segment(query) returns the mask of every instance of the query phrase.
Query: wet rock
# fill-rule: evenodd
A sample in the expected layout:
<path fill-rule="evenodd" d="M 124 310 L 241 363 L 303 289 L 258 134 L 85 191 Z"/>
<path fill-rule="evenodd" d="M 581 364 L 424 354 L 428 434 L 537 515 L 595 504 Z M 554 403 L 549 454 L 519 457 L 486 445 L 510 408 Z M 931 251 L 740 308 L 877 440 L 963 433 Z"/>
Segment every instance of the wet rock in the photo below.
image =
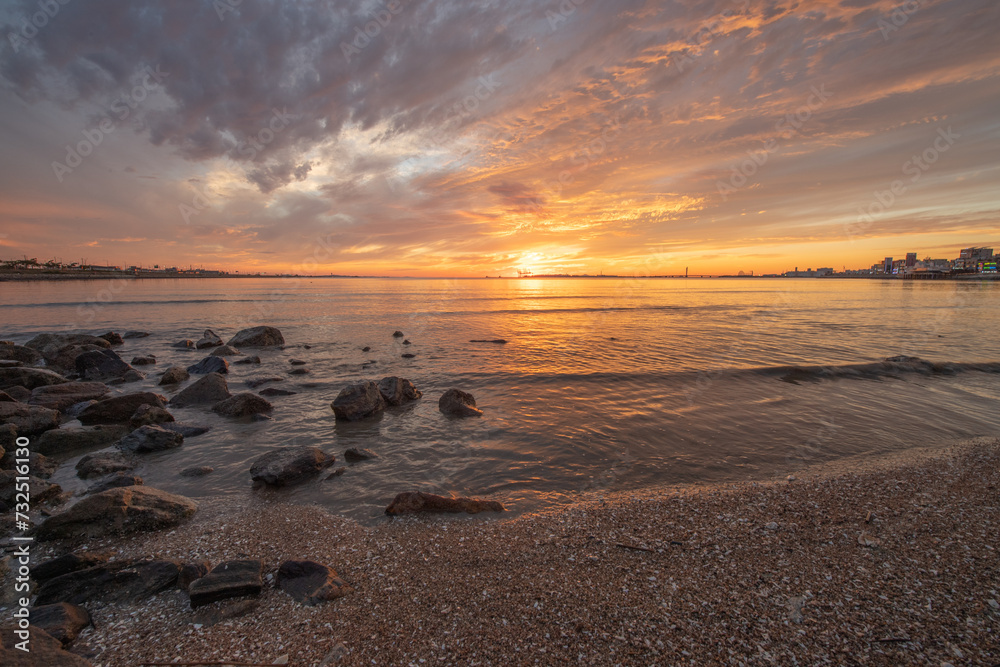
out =
<path fill-rule="evenodd" d="M 302 360 L 296 359 L 290 359 L 289 362 L 291 365 L 296 366 L 306 365 L 307 363 L 308 362 Z"/>
<path fill-rule="evenodd" d="M 83 380 L 102 381 L 123 377 L 132 367 L 121 359 L 120 355 L 109 349 L 85 352 L 77 356 L 74 361 L 76 372 Z"/>
<path fill-rule="evenodd" d="M 402 344 L 408 346 L 412 344 L 408 339 L 405 339 Z"/>
<path fill-rule="evenodd" d="M 146 425 L 156 425 L 175 421 L 174 416 L 165 409 L 146 404 L 139 407 L 129 420 L 129 426 L 134 429 Z"/>
<path fill-rule="evenodd" d="M 289 371 L 289 375 L 302 375 L 309 374 L 311 371 L 307 368 L 302 367 L 298 367 Z"/>
<path fill-rule="evenodd" d="M 190 499 L 146 486 L 134 486 L 111 489 L 85 498 L 65 511 L 48 518 L 38 527 L 37 536 L 39 540 L 46 540 L 79 537 L 92 538 L 160 529 L 176 525 L 192 515 L 197 509 L 197 504 Z"/>
<path fill-rule="evenodd" d="M 46 333 L 35 336 L 24 345 L 39 352 L 48 363 L 59 356 L 62 350 L 68 347 L 88 345 L 99 348 L 108 349 L 112 346 L 109 341 L 99 337 L 83 334 L 54 334 Z"/>
<path fill-rule="evenodd" d="M 228 341 L 228 344 L 237 348 L 252 347 L 268 347 L 285 345 L 285 341 L 280 331 L 276 328 L 268 326 L 260 326 L 246 329 L 240 331 Z"/>
<path fill-rule="evenodd" d="M 474 339 L 469 341 L 472 343 L 482 343 L 501 344 L 505 344 L 508 342 L 504 339 Z"/>
<path fill-rule="evenodd" d="M 362 448 L 350 448 L 344 452 L 344 459 L 348 462 L 358 462 L 380 458 L 379 456 L 371 450 Z"/>
<path fill-rule="evenodd" d="M 122 336 L 116 332 L 110 331 L 97 337 L 107 341 L 110 345 L 121 345 L 125 343 Z"/>
<path fill-rule="evenodd" d="M 20 400 L 10 389 L 17 387 L 21 387 L 27 390 L 32 390 L 39 387 L 67 383 L 68 379 L 50 370 L 34 368 L 17 367 L 15 368 L 0 368 L 0 387 L 13 397 Z"/>
<path fill-rule="evenodd" d="M 156 365 L 156 357 L 153 355 L 145 355 L 143 356 L 136 356 L 131 360 L 131 364 L 135 366 L 144 365 Z"/>
<path fill-rule="evenodd" d="M 215 357 L 209 356 L 202 360 L 196 364 L 187 367 L 188 372 L 194 374 L 202 374 L 215 373 L 224 374 L 228 373 L 229 365 L 227 361 L 221 357 Z"/>
<path fill-rule="evenodd" d="M 42 583 L 68 573 L 86 569 L 98 565 L 107 563 L 109 559 L 109 554 L 104 552 L 93 552 L 85 551 L 83 552 L 65 554 L 56 558 L 45 561 L 33 567 L 31 571 L 31 576 L 35 581 Z"/>
<path fill-rule="evenodd" d="M 103 399 L 111 392 L 110 388 L 105 384 L 98 382 L 69 382 L 71 383 L 58 384 L 39 387 L 33 390 L 27 402 L 32 405 L 36 405 L 56 410 L 63 411 L 72 406 L 85 401 Z"/>
<path fill-rule="evenodd" d="M 8 387 L 3 391 L 15 401 L 22 402 L 30 401 L 31 391 L 22 386 L 11 386 L 13 387 Z"/>
<path fill-rule="evenodd" d="M 337 574 L 332 568 L 314 561 L 302 560 L 290 560 L 282 563 L 279 568 L 277 576 L 277 586 L 297 601 L 306 605 L 310 606 L 341 597 L 353 591 Z"/>
<path fill-rule="evenodd" d="M 91 406 L 96 404 L 99 400 L 87 400 L 72 405 L 61 412 L 65 421 L 75 419 L 85 410 Z"/>
<path fill-rule="evenodd" d="M 4 391 L 0 390 L 0 402 L 17 402 L 16 400 Z"/>
<path fill-rule="evenodd" d="M 40 606 L 65 602 L 72 604 L 82 604 L 98 598 L 106 590 L 110 589 L 113 585 L 117 572 L 127 567 L 129 563 L 121 560 L 121 562 L 103 562 L 90 567 L 75 570 L 46 580 L 37 590 L 38 595 L 35 604 Z"/>
<path fill-rule="evenodd" d="M 223 345 L 222 339 L 211 330 L 205 330 L 201 339 L 195 343 L 195 348 L 200 350 L 211 347 L 217 347 Z"/>
<path fill-rule="evenodd" d="M 234 362 L 234 364 L 251 365 L 255 364 L 257 365 L 261 364 L 261 360 L 259 356 L 254 355 L 248 357 L 242 358 Z"/>
<path fill-rule="evenodd" d="M 265 396 L 273 397 L 274 396 L 285 396 L 296 395 L 298 392 L 273 387 L 269 387 L 264 389 L 259 392 L 260 395 Z"/>
<path fill-rule="evenodd" d="M 83 607 L 64 602 L 34 607 L 30 611 L 30 623 L 36 627 L 40 628 L 59 641 L 64 645 L 71 643 L 79 634 L 82 630 L 91 624 L 91 619 L 88 611 Z"/>
<path fill-rule="evenodd" d="M 185 438 L 193 438 L 204 434 L 210 431 L 212 427 L 202 426 L 172 422 L 160 423 L 160 427 L 180 434 Z"/>
<path fill-rule="evenodd" d="M 167 369 L 161 377 L 159 385 L 166 385 L 179 383 L 189 379 L 190 375 L 187 370 L 179 366 L 172 366 Z"/>
<path fill-rule="evenodd" d="M 439 410 L 443 413 L 450 416 L 459 417 L 481 416 L 484 412 L 476 407 L 476 399 L 470 394 L 453 388 L 445 392 L 439 399 Z"/>
<path fill-rule="evenodd" d="M 0 344 L 0 360 L 16 361 L 26 365 L 32 365 L 41 361 L 42 356 L 38 351 L 28 347 L 14 344 Z"/>
<path fill-rule="evenodd" d="M 452 498 L 419 492 L 404 492 L 397 495 L 385 511 L 387 515 L 399 515 L 425 512 L 438 513 L 463 513 L 475 514 L 485 511 L 492 511 L 501 512 L 506 510 L 500 502 L 461 497 Z"/>
<path fill-rule="evenodd" d="M 33 446 L 28 455 L 28 464 L 30 474 L 43 479 L 47 479 L 51 477 L 60 465 L 52 459 L 36 451 Z M 21 457 L 16 457 L 14 444 L 11 442 L 11 449 L 0 456 L 0 469 L 7 470 L 15 470 L 18 465 L 16 459 Z"/>
<path fill-rule="evenodd" d="M 173 588 L 176 584 L 181 567 L 177 560 L 159 560 L 110 562 L 50 579 L 39 588 L 36 604 L 52 604 L 60 602 L 79 604 L 98 601 L 136 603 L 160 592 Z"/>
<path fill-rule="evenodd" d="M 15 633 L 14 628 L 8 628 L 0 631 L 0 640 L 3 644 L 0 648 L 0 663 L 6 667 L 92 667 L 92 662 L 80 656 L 64 650 L 61 642 L 40 628 L 32 626 L 28 629 L 30 633 L 30 652 L 19 650 L 16 646 L 21 640 Z"/>
<path fill-rule="evenodd" d="M 224 345 L 217 348 L 211 352 L 210 356 L 239 356 L 243 354 L 237 349 L 228 345 Z"/>
<path fill-rule="evenodd" d="M 202 606 L 194 613 L 193 622 L 208 627 L 215 625 L 223 621 L 241 617 L 257 609 L 260 605 L 260 601 L 256 599 L 245 599 L 218 603 L 211 606 Z"/>
<path fill-rule="evenodd" d="M 337 419 L 352 421 L 357 421 L 374 415 L 386 407 L 386 402 L 379 390 L 378 385 L 371 380 L 348 386 L 341 391 L 331 405 Z"/>
<path fill-rule="evenodd" d="M 145 379 L 145 374 L 134 369 L 129 369 L 122 377 L 117 380 L 110 380 L 109 383 L 114 384 L 137 382 Z"/>
<path fill-rule="evenodd" d="M 256 388 L 265 384 L 275 382 L 283 382 L 286 378 L 274 376 L 272 377 L 252 378 L 245 381 L 246 385 L 251 388 Z"/>
<path fill-rule="evenodd" d="M 212 407 L 213 411 L 223 416 L 236 418 L 243 417 L 251 417 L 257 415 L 268 414 L 273 411 L 273 406 L 265 399 L 253 393 L 245 392 L 234 395 L 218 403 Z"/>
<path fill-rule="evenodd" d="M 404 333 L 398 330 L 391 335 L 395 338 L 402 338 L 404 337 Z"/>
<path fill-rule="evenodd" d="M 288 446 L 273 450 L 255 459 L 250 468 L 251 479 L 273 486 L 285 486 L 301 482 L 334 464 L 336 458 L 315 447 L 306 447 Z"/>
<path fill-rule="evenodd" d="M 184 438 L 178 433 L 166 430 L 156 425 L 143 425 L 121 439 L 116 445 L 122 452 L 137 454 L 153 453 L 182 446 Z"/>
<path fill-rule="evenodd" d="M 78 476 L 83 479 L 98 477 L 121 471 L 130 471 L 135 467 L 134 463 L 119 452 L 107 452 L 88 455 L 81 458 L 75 467 Z"/>
<path fill-rule="evenodd" d="M 383 378 L 379 381 L 378 386 L 379 391 L 388 405 L 397 406 L 421 398 L 422 392 L 416 389 L 411 380 L 393 376 Z"/>
<path fill-rule="evenodd" d="M 185 339 L 171 345 L 173 348 L 184 349 L 196 349 L 196 343 L 189 339 Z"/>
<path fill-rule="evenodd" d="M 144 481 L 141 477 L 120 471 L 115 473 L 108 478 L 91 486 L 86 490 L 85 495 L 91 495 L 115 488 L 144 485 Z"/>
<path fill-rule="evenodd" d="M 150 336 L 150 332 L 143 331 L 137 330 L 131 330 L 125 332 L 122 336 L 123 339 L 133 339 L 144 338 Z"/>
<path fill-rule="evenodd" d="M 234 560 L 219 564 L 207 575 L 192 582 L 188 590 L 192 609 L 214 602 L 226 599 L 259 595 L 263 587 L 262 576 L 263 563 L 259 560 Z"/>
<path fill-rule="evenodd" d="M 370 346 L 366 346 L 362 348 L 362 352 L 369 352 L 371 351 L 371 347 Z"/>
<path fill-rule="evenodd" d="M 231 397 L 226 380 L 222 375 L 215 373 L 210 373 L 184 389 L 172 398 L 169 405 L 179 407 L 184 407 L 192 405 L 213 404 Z"/>
<path fill-rule="evenodd" d="M 88 408 L 81 413 L 78 418 L 84 425 L 127 423 L 141 405 L 149 405 L 162 408 L 166 406 L 166 398 L 162 395 L 150 392 L 140 392 L 105 399 Z"/>
<path fill-rule="evenodd" d="M 42 407 L 16 402 L 0 402 L 0 424 L 12 424 L 17 430 L 18 436 L 28 436 L 37 435 L 58 427 L 61 422 L 61 417 L 58 411 Z"/>
<path fill-rule="evenodd" d="M 34 447 L 35 451 L 48 456 L 60 456 L 74 451 L 100 449 L 106 447 L 116 442 L 126 435 L 129 431 L 128 427 L 116 425 L 99 425 L 78 429 L 56 429 L 48 431 L 41 435 Z"/>
<path fill-rule="evenodd" d="M 411 353 L 405 353 L 401 355 L 401 358 L 407 359 L 411 359 L 416 357 L 416 355 Z"/>
<path fill-rule="evenodd" d="M 178 473 L 180 477 L 196 478 L 205 476 L 214 472 L 214 468 L 207 466 L 202 466 L 198 467 L 191 467 L 183 470 Z"/>
<path fill-rule="evenodd" d="M 209 561 L 200 561 L 198 562 L 186 563 L 181 566 L 177 580 L 177 588 L 183 591 L 187 592 L 191 584 L 195 581 L 207 575 L 211 569 Z"/>
<path fill-rule="evenodd" d="M 52 499 L 62 493 L 62 488 L 57 484 L 51 483 L 34 475 L 28 474 L 27 479 L 30 502 L 30 506 L 34 507 Z M 10 507 L 15 507 L 18 493 L 18 481 L 19 471 L 13 470 L 2 470 L 0 474 L 0 501 Z"/>

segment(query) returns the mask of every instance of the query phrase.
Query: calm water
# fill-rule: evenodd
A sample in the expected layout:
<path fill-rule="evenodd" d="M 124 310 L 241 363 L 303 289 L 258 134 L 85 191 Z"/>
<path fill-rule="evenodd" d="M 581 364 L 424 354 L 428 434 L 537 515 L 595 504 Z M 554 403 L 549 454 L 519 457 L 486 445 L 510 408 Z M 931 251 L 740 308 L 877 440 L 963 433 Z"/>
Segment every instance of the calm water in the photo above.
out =
<path fill-rule="evenodd" d="M 770 478 L 822 460 L 1000 433 L 1000 374 L 970 370 L 932 375 L 909 373 L 828 379 L 811 372 L 784 379 L 784 366 L 829 366 L 832 370 L 903 354 L 943 363 L 1000 362 L 1000 284 L 810 280 L 688 280 L 598 279 L 529 280 L 247 279 L 0 284 L 0 337 L 23 343 L 38 332 L 145 329 L 154 335 L 126 342 L 121 357 L 155 353 L 160 371 L 173 364 L 190 365 L 206 355 L 168 347 L 209 327 L 226 339 L 242 327 L 266 323 L 281 328 L 289 348 L 262 352 L 262 366 L 231 366 L 230 390 L 243 392 L 247 378 L 276 375 L 288 378 L 273 385 L 300 392 L 296 396 L 274 398 L 274 422 L 243 423 L 222 419 L 206 409 L 171 409 L 179 421 L 213 426 L 211 433 L 185 441 L 184 448 L 146 458 L 139 472 L 150 485 L 190 496 L 251 493 L 249 461 L 273 447 L 290 444 L 316 445 L 338 454 L 353 446 L 376 450 L 381 459 L 350 466 L 341 477 L 317 480 L 278 494 L 298 502 L 316 503 L 363 521 L 375 520 L 396 492 L 411 489 L 495 497 L 524 512 L 593 493 L 655 484 Z M 409 377 L 426 396 L 419 402 L 363 423 L 335 423 L 329 403 L 349 382 L 388 375 Z M 474 393 L 485 417 L 461 421 L 447 419 L 437 411 L 437 396 L 452 386 Z M 195 481 L 177 476 L 180 469 L 203 465 L 215 467 L 215 473 Z M 56 477 L 71 490 L 86 486 L 72 476 L 72 458 Z M 308 361 L 309 376 L 288 376 L 291 357 Z M 126 385 L 129 392 L 156 386 L 156 371 L 145 382 Z M 506 346 L 468 342 L 504 337 Z M 390 335 L 402 329 L 412 346 Z"/>

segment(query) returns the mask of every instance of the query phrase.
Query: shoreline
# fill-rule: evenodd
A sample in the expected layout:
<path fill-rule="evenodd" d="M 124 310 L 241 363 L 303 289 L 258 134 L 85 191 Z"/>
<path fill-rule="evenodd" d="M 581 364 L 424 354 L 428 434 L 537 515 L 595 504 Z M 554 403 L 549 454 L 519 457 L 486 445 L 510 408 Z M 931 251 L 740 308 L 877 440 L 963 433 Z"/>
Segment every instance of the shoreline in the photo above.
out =
<path fill-rule="evenodd" d="M 851 457 L 802 468 L 791 481 L 743 482 L 609 492 L 561 508 L 497 519 L 414 517 L 367 528 L 314 506 L 285 505 L 257 498 L 204 500 L 191 521 L 170 530 L 88 543 L 89 551 L 113 549 L 117 558 L 150 557 L 218 561 L 259 557 L 270 575 L 284 559 L 312 559 L 332 566 L 355 590 L 351 595 L 308 608 L 267 584 L 254 610 L 216 625 L 196 627 L 184 592 L 168 591 L 135 606 L 88 604 L 95 624 L 77 639 L 72 649 L 107 667 L 187 660 L 272 661 L 285 654 L 294 665 L 345 664 L 469 664 L 579 662 L 583 664 L 771 663 L 924 664 L 994 664 L 1000 655 L 1000 556 L 993 546 L 1000 521 L 1000 438 L 988 437 L 950 445 Z M 45 543 L 36 554 L 57 554 L 64 545 Z"/>

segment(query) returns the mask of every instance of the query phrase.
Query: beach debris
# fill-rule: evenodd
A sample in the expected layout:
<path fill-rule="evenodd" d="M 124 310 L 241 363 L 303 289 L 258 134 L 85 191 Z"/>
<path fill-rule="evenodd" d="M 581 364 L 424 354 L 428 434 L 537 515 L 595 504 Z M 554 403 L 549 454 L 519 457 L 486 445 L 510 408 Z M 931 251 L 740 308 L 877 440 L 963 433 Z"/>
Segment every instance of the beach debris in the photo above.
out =
<path fill-rule="evenodd" d="M 132 359 L 130 363 L 133 365 L 156 365 L 156 359 L 155 355 L 144 355 L 142 356 L 137 356 Z"/>
<path fill-rule="evenodd" d="M 404 378 L 393 376 L 387 376 L 378 381 L 378 390 L 388 405 L 397 406 L 416 400 L 422 397 L 422 392 L 417 389 L 410 380 Z"/>
<path fill-rule="evenodd" d="M 91 625 L 90 613 L 83 607 L 65 602 L 59 602 L 48 605 L 35 606 L 30 611 L 30 622 L 33 627 L 40 628 L 59 641 L 65 646 L 72 642 L 85 627 Z"/>
<path fill-rule="evenodd" d="M 629 544 L 621 543 L 616 543 L 615 546 L 619 548 L 650 553 L 657 553 L 656 550 L 644 547 Z"/>
<path fill-rule="evenodd" d="M 236 348 L 253 347 L 266 347 L 281 346 L 285 344 L 283 336 L 277 328 L 269 326 L 258 326 L 241 330 L 229 340 L 227 344 Z"/>
<path fill-rule="evenodd" d="M 224 374 L 228 373 L 229 365 L 225 358 L 209 356 L 197 363 L 187 367 L 187 371 L 192 374 L 202 374 L 215 373 Z"/>
<path fill-rule="evenodd" d="M 403 492 L 398 494 L 384 512 L 389 515 L 399 515 L 425 512 L 432 513 L 462 513 L 477 514 L 484 511 L 504 512 L 505 508 L 500 502 L 464 497 L 447 497 L 420 492 Z"/>
<path fill-rule="evenodd" d="M 148 424 L 139 427 L 121 439 L 115 446 L 123 452 L 139 454 L 158 452 L 182 446 L 184 438 L 181 434 L 167 430 L 154 424 Z"/>
<path fill-rule="evenodd" d="M 184 407 L 192 405 L 211 403 L 216 403 L 231 397 L 226 380 L 220 373 L 209 373 L 174 396 L 170 401 L 170 406 Z"/>
<path fill-rule="evenodd" d="M 337 574 L 334 569 L 315 561 L 303 560 L 287 560 L 280 565 L 277 575 L 277 587 L 288 594 L 298 602 L 310 606 L 341 597 L 353 591 Z"/>
<path fill-rule="evenodd" d="M 857 541 L 860 546 L 868 548 L 874 548 L 880 546 L 881 542 L 877 539 L 871 536 L 867 532 L 863 532 L 858 535 Z"/>
<path fill-rule="evenodd" d="M 351 421 L 357 421 L 374 415 L 386 407 L 386 402 L 379 389 L 378 385 L 373 381 L 365 381 L 343 388 L 331 405 L 337 419 Z"/>
<path fill-rule="evenodd" d="M 228 417 L 236 418 L 269 414 L 273 409 L 272 404 L 262 397 L 250 392 L 242 392 L 220 402 L 212 407 L 213 412 Z"/>
<path fill-rule="evenodd" d="M 78 418 L 84 425 L 127 423 L 142 404 L 162 408 L 167 405 L 167 400 L 164 396 L 151 392 L 141 392 L 116 396 L 102 400 L 81 412 Z"/>
<path fill-rule="evenodd" d="M 192 609 L 222 600 L 240 597 L 256 596 L 260 594 L 263 586 L 262 577 L 263 563 L 259 560 L 248 559 L 227 561 L 219 564 L 203 577 L 192 582 L 188 590 Z"/>
<path fill-rule="evenodd" d="M 362 448 L 349 448 L 344 453 L 344 460 L 348 462 L 358 462 L 380 458 L 376 453 L 368 449 Z"/>
<path fill-rule="evenodd" d="M 227 345 L 223 345 L 215 348 L 210 354 L 210 356 L 226 357 L 227 356 L 242 356 L 243 353 L 234 347 Z"/>
<path fill-rule="evenodd" d="M 131 486 L 111 489 L 85 498 L 63 512 L 48 518 L 38 527 L 37 536 L 39 540 L 46 540 L 79 537 L 97 538 L 110 535 L 149 531 L 176 525 L 196 512 L 198 504 L 188 498 L 146 486 Z"/>
<path fill-rule="evenodd" d="M 251 478 L 256 482 L 261 482 L 273 486 L 285 486 L 303 481 L 308 478 L 333 465 L 335 457 L 315 447 L 301 446 L 286 446 L 271 451 L 255 459 L 250 468 Z"/>
<path fill-rule="evenodd" d="M 441 412 L 449 416 L 460 417 L 481 416 L 484 412 L 476 407 L 476 401 L 473 395 L 454 388 L 446 391 L 439 399 L 438 405 Z"/>
<path fill-rule="evenodd" d="M 202 338 L 197 341 L 194 346 L 197 349 L 203 349 L 211 347 L 217 347 L 223 345 L 222 339 L 210 329 L 206 329 L 203 333 Z"/>

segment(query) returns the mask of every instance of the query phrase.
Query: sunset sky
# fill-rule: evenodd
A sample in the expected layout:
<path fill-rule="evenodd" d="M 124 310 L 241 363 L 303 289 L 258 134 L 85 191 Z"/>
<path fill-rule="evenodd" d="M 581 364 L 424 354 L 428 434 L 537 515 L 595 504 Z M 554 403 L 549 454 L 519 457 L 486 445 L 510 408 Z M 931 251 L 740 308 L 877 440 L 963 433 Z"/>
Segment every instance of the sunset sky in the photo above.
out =
<path fill-rule="evenodd" d="M 378 275 L 512 276 L 519 267 L 539 273 L 615 273 L 624 274 L 774 272 L 806 267 L 865 268 L 885 255 L 953 258 L 964 245 L 1000 245 L 1000 4 L 995 0 L 618 1 L 573 0 L 329 2 L 271 1 L 28 0 L 0 4 L 3 153 L 0 157 L 0 257 L 273 271 Z"/>

